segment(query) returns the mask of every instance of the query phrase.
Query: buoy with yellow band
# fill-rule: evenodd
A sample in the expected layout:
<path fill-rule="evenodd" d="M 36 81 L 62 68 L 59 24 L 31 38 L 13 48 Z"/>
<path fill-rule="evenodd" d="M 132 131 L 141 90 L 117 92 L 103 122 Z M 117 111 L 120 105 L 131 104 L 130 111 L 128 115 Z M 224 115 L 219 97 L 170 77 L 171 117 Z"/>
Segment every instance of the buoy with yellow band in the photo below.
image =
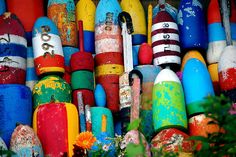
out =
<path fill-rule="evenodd" d="M 17 16 L 20 20 L 26 32 L 26 37 L 28 46 L 32 46 L 32 32 L 33 26 L 38 17 L 44 16 L 44 1 L 42 0 L 27 0 L 21 1 L 21 3 L 20 4 L 18 0 L 6 0 L 7 6 L 7 10 L 17 15 Z"/>
<path fill-rule="evenodd" d="M 55 23 L 59 31 L 60 36 L 62 43 L 63 46 L 68 46 L 77 47 L 77 35 L 75 19 L 75 5 L 73 0 L 49 0 L 48 3 L 47 10 L 47 14 L 50 19 Z"/>
<path fill-rule="evenodd" d="M 63 79 L 58 76 L 54 75 L 50 75 L 44 77 L 36 83 L 33 89 L 33 94 L 34 108 L 35 108 L 40 105 L 51 102 L 65 102 L 70 103 L 71 101 L 71 88 L 69 84 Z"/>
<path fill-rule="evenodd" d="M 208 67 L 209 74 L 210 74 L 214 89 L 214 91 L 216 95 L 220 95 L 221 92 L 220 87 L 219 81 L 218 68 L 218 63 L 213 63 L 215 64 L 210 64 Z"/>
<path fill-rule="evenodd" d="M 18 157 L 19 156 L 33 156 L 44 157 L 42 146 L 40 141 L 33 129 L 30 126 L 21 124 L 17 126 L 12 134 L 11 139 L 10 146 L 10 150 L 16 153 Z"/>
<path fill-rule="evenodd" d="M 16 15 L 13 14 L 9 12 L 7 12 L 0 16 L 0 26 L 1 24 L 0 31 L 0 84 L 25 84 L 26 74 L 26 66 L 27 46 L 27 42 L 25 38 L 25 32 L 23 27 Z"/>
<path fill-rule="evenodd" d="M 16 126 L 16 123 L 20 123 L 28 125 L 31 125 L 32 119 L 32 105 L 33 107 L 32 100 L 32 96 L 31 91 L 27 86 L 21 85 L 12 84 L 9 84 L 5 85 L 0 85 L 0 109 L 1 107 L 0 114 L 1 115 L 0 122 L 0 128 L 1 136 L 7 145 L 9 147 L 11 135 L 14 130 Z"/>
<path fill-rule="evenodd" d="M 79 129 L 78 112 L 75 106 L 75 105 L 68 103 L 50 103 L 48 104 L 42 105 L 36 108 L 34 112 L 33 121 L 33 128 L 40 140 L 41 141 L 44 152 L 44 156 L 59 156 L 63 155 L 68 156 L 73 156 L 73 145 L 79 132 Z"/>
<path fill-rule="evenodd" d="M 84 35 L 84 44 L 85 42 L 84 48 L 86 52 L 95 53 L 95 39 L 94 35 L 95 27 L 95 15 L 96 7 L 93 1 L 91 0 L 79 0 L 76 5 L 76 17 L 77 25 L 79 20 L 83 21 L 84 29 L 83 31 Z M 77 27 L 78 29 L 78 24 Z"/>
<path fill-rule="evenodd" d="M 177 76 L 172 70 L 168 69 L 164 69 L 160 71 L 155 80 L 153 90 L 153 98 L 152 96 L 153 102 L 152 110 L 153 112 L 153 121 L 155 132 L 158 132 L 164 129 L 169 128 L 178 128 L 184 130 L 188 129 L 187 128 L 187 118 L 185 106 L 184 95 L 183 89 L 180 81 Z"/>
<path fill-rule="evenodd" d="M 95 18 L 95 50 L 96 54 L 107 52 L 122 52 L 122 43 L 121 30 L 118 21 L 118 16 L 121 11 L 122 11 L 118 1 L 116 0 L 100 0 L 97 6 Z"/>
<path fill-rule="evenodd" d="M 96 67 L 95 69 L 96 83 L 98 83 L 102 85 L 105 91 L 106 95 L 107 107 L 113 112 L 118 112 L 119 110 L 120 103 L 119 98 L 119 75 L 121 75 L 122 74 L 124 70 L 123 61 L 123 57 L 122 53 L 112 52 L 109 52 L 105 53 L 97 54 L 95 57 L 95 63 Z"/>
<path fill-rule="evenodd" d="M 41 75 L 51 73 L 57 73 L 55 74 L 63 73 L 65 72 L 64 65 L 64 58 L 63 51 L 61 43 L 61 40 L 59 36 L 59 33 L 55 24 L 49 18 L 45 17 L 41 17 L 39 18 L 38 18 L 34 25 L 33 32 L 33 43 L 34 61 L 37 75 Z"/>
<path fill-rule="evenodd" d="M 147 35 L 146 22 L 146 18 L 145 14 L 144 9 L 140 1 L 141 0 L 121 0 L 121 6 L 122 10 L 129 13 L 132 19 L 132 20 L 134 31 L 132 34 L 132 45 L 140 45 L 145 42 L 147 42 L 147 38 L 146 33 Z"/>

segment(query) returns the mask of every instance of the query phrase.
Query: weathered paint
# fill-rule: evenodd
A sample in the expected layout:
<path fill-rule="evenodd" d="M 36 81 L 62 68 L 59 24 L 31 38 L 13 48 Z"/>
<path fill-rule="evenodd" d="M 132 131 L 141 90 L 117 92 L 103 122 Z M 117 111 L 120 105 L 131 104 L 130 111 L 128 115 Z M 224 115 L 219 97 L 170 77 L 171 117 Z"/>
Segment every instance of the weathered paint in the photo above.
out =
<path fill-rule="evenodd" d="M 0 84 L 25 84 L 26 74 L 26 62 L 27 50 L 26 45 L 27 47 L 27 42 L 25 38 L 24 37 L 25 34 L 24 29 L 22 25 L 16 15 L 7 12 L 0 16 L 0 26 L 1 24 L 0 33 Z"/>
<path fill-rule="evenodd" d="M 152 43 L 154 59 L 153 63 L 155 65 L 172 64 L 170 63 L 177 64 L 181 64 L 180 55 L 179 36 L 178 27 L 174 20 L 168 12 L 164 10 L 157 13 L 157 14 L 153 20 L 152 31 Z"/>
<path fill-rule="evenodd" d="M 154 127 L 155 131 L 159 131 L 164 128 L 168 128 L 175 127 L 183 129 L 187 129 L 187 119 L 185 105 L 183 88 L 176 74 L 172 71 L 168 69 L 163 69 L 156 77 L 153 89 L 153 104 L 152 108 L 153 114 L 153 119 Z"/>
<path fill-rule="evenodd" d="M 33 107 L 32 100 L 32 96 L 31 92 L 29 88 L 23 85 L 7 84 L 9 85 L 0 85 L 0 109 L 1 107 L 0 114 L 1 115 L 0 122 L 0 128 L 1 136 L 7 145 L 8 146 L 9 146 L 11 135 L 14 130 L 16 126 L 16 123 L 20 123 L 24 124 L 31 125 L 32 115 L 32 105 Z"/>
<path fill-rule="evenodd" d="M 70 63 L 72 72 L 79 70 L 87 70 L 93 72 L 94 70 L 94 61 L 93 57 L 91 53 L 83 52 L 78 52 L 71 55 Z"/>
<path fill-rule="evenodd" d="M 60 33 L 60 36 L 62 41 L 62 45 L 65 46 L 72 46 L 76 47 L 77 45 L 77 35 L 75 19 L 75 5 L 73 0 L 50 0 L 48 1 L 47 12 L 48 16 L 56 25 Z"/>
<path fill-rule="evenodd" d="M 175 21 L 176 23 L 177 21 L 177 16 L 178 10 L 174 7 L 167 3 L 165 3 L 164 6 L 165 6 L 165 10 L 170 14 Z M 153 17 L 154 19 L 156 15 L 161 11 L 160 6 L 160 4 L 157 4 L 153 9 L 152 19 Z"/>
<path fill-rule="evenodd" d="M 83 101 L 85 105 L 94 106 L 95 102 L 94 97 L 94 92 L 92 90 L 84 89 L 81 89 L 77 90 L 73 90 L 72 97 L 73 95 L 73 104 L 76 106 L 78 106 L 78 102 L 77 95 L 78 92 L 82 92 L 83 97 Z"/>
<path fill-rule="evenodd" d="M 79 126 L 78 128 L 79 123 L 78 118 L 78 112 L 76 108 L 73 104 L 67 103 L 50 103 L 48 104 L 42 105 L 37 108 L 34 113 L 34 117 L 33 122 L 34 130 L 37 134 L 40 140 L 41 141 L 45 156 L 60 156 L 65 155 L 72 156 L 73 154 L 73 145 L 79 132 Z"/>
<path fill-rule="evenodd" d="M 10 146 L 10 150 L 15 152 L 17 154 L 12 156 L 14 157 L 33 156 L 43 157 L 44 156 L 42 147 L 41 143 L 39 139 L 31 127 L 28 127 L 30 126 L 20 124 L 20 125 L 17 126 L 12 134 L 11 139 Z"/>
<path fill-rule="evenodd" d="M 177 19 L 178 23 L 180 39 L 180 44 L 182 49 L 197 49 L 206 50 L 208 41 L 207 40 L 207 33 L 206 28 L 205 19 L 202 2 L 198 0 L 181 0 L 180 5 L 179 3 L 178 17 Z"/>
<path fill-rule="evenodd" d="M 126 146 L 130 143 L 137 145 L 142 143 L 145 150 L 144 150 L 145 152 L 144 153 L 146 157 L 151 157 L 151 154 L 149 145 L 143 134 L 137 130 L 132 130 L 128 132 L 127 132 L 124 137 L 122 143 L 121 141 L 121 146 L 122 148 L 126 148 Z"/>
<path fill-rule="evenodd" d="M 212 83 L 209 72 L 208 72 L 207 68 L 202 62 L 195 58 L 191 58 L 193 59 L 189 59 L 185 65 L 183 72 L 182 81 L 184 89 L 186 104 L 189 117 L 190 116 L 194 114 L 205 112 L 201 104 L 205 102 L 206 101 L 205 97 L 210 96 L 215 96 L 214 91 Z"/>
<path fill-rule="evenodd" d="M 191 50 L 187 52 L 184 56 L 182 60 L 181 66 L 181 70 L 182 72 L 186 63 L 189 59 L 194 58 L 198 59 L 200 61 L 206 66 L 206 63 L 203 57 L 199 51 L 195 50 Z"/>
<path fill-rule="evenodd" d="M 77 23 L 78 25 L 78 21 L 81 20 L 83 21 L 84 31 L 83 30 L 84 36 L 84 44 L 85 42 L 84 48 L 86 52 L 96 53 L 95 52 L 95 39 L 94 35 L 95 27 L 95 15 L 96 7 L 93 1 L 91 0 L 79 0 L 77 4 L 76 5 L 76 17 Z M 78 26 L 77 27 L 78 29 Z"/>
<path fill-rule="evenodd" d="M 46 76 L 40 80 L 36 83 L 33 89 L 33 94 L 34 108 L 35 108 L 40 105 L 51 102 L 66 102 L 70 103 L 71 101 L 71 88 L 69 84 L 64 81 L 66 80 L 64 80 L 58 76 L 54 75 L 48 75 L 50 76 Z"/>
<path fill-rule="evenodd" d="M 96 135 L 96 137 L 103 132 L 105 132 L 107 133 L 107 137 L 114 137 L 114 130 L 113 117 L 111 111 L 109 109 L 102 107 L 91 107 L 91 113 L 92 127 L 92 131 L 95 137 Z M 105 129 L 102 130 L 102 122 L 103 116 L 106 116 L 106 125 Z"/>
<path fill-rule="evenodd" d="M 135 45 L 139 45 L 145 42 L 146 42 L 147 38 L 146 37 L 147 31 L 146 22 L 146 18 L 145 14 L 144 9 L 140 1 L 141 0 L 121 0 L 121 6 L 122 10 L 129 13 L 132 19 L 132 22 L 134 31 L 132 34 L 132 44 Z"/>
<path fill-rule="evenodd" d="M 189 136 L 184 132 L 174 128 L 169 128 L 171 129 L 165 129 L 160 132 L 152 139 L 151 143 L 151 147 L 155 149 L 161 149 L 165 152 L 177 152 L 185 154 L 186 153 L 191 153 L 188 155 L 192 156 L 191 154 L 193 150 L 194 143 L 192 141 L 188 140 Z"/>
<path fill-rule="evenodd" d="M 118 21 L 118 16 L 121 11 L 121 8 L 118 1 L 116 0 L 100 0 L 97 6 L 95 18 L 95 50 L 96 54 L 107 52 L 122 52 L 122 43 L 121 30 Z"/>
<path fill-rule="evenodd" d="M 218 64 L 219 83 L 220 85 L 221 91 L 225 93 L 231 100 L 235 102 L 236 100 L 235 87 L 236 89 L 236 66 L 235 57 L 236 47 L 234 46 L 227 46 L 223 51 L 221 55 L 221 57 Z"/>
<path fill-rule="evenodd" d="M 44 7 L 43 0 L 25 0 L 20 3 L 19 2 L 18 0 L 6 0 L 7 6 L 7 10 L 17 15 L 23 25 L 26 32 L 27 44 L 30 46 L 32 46 L 32 31 L 34 23 L 38 17 L 44 16 Z M 0 0 L 3 1 L 5 0 Z"/>
<path fill-rule="evenodd" d="M 59 33 L 55 24 L 49 18 L 45 17 L 41 17 L 36 20 L 36 21 L 34 25 L 33 32 L 33 39 L 32 44 L 33 42 L 34 61 L 37 75 L 40 75 L 48 73 L 64 73 L 65 69 L 64 68 L 64 58 L 63 51 L 61 43 L 61 40 L 59 36 Z"/>

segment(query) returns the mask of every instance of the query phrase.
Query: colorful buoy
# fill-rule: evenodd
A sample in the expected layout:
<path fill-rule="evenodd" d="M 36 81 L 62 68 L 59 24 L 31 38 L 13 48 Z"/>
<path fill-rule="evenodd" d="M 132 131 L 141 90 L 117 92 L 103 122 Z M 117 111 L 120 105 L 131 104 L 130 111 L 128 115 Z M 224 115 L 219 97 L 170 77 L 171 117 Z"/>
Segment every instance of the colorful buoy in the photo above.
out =
<path fill-rule="evenodd" d="M 168 69 L 163 69 L 157 76 L 154 83 L 153 92 L 153 102 L 152 100 L 153 106 L 152 105 L 153 118 L 154 128 L 156 132 L 166 128 L 174 128 L 187 129 L 187 118 L 185 106 L 184 95 L 183 89 L 180 81 L 177 76 L 172 70 Z"/>
<path fill-rule="evenodd" d="M 0 31 L 0 84 L 25 84 L 26 74 L 26 66 L 27 46 L 27 42 L 25 38 L 25 32 L 23 27 L 17 16 L 11 13 L 7 12 L 0 16 L 0 26 L 1 24 Z"/>
<path fill-rule="evenodd" d="M 208 41 L 207 40 L 207 34 L 203 7 L 200 0 L 181 0 L 179 7 L 178 14 L 178 23 L 180 40 L 180 44 L 182 49 L 186 50 L 193 49 L 206 50 Z"/>
<path fill-rule="evenodd" d="M 40 157 L 44 157 L 43 151 L 41 143 L 39 139 L 32 128 L 26 125 L 23 125 L 21 124 L 17 126 L 12 134 L 11 139 L 10 146 L 10 150 L 16 153 L 18 157 L 28 156 L 32 156 L 32 157 L 36 156 Z"/>
<path fill-rule="evenodd" d="M 210 75 L 207 69 L 207 68 L 202 62 L 195 58 L 193 58 L 188 60 L 184 67 L 183 72 L 182 80 L 184 89 L 186 103 L 188 114 L 188 116 L 201 113 L 205 111 L 204 110 L 202 104 L 205 103 L 206 99 L 204 99 L 208 96 L 215 96 L 214 91 Z"/>
<path fill-rule="evenodd" d="M 145 43 L 141 44 L 141 45 L 139 49 L 138 56 L 138 60 L 140 61 L 138 61 L 140 65 L 145 65 L 152 64 L 153 58 L 153 52 L 152 48 L 149 44 Z"/>
<path fill-rule="evenodd" d="M 77 35 L 75 19 L 75 7 L 74 0 L 49 0 L 48 3 L 47 10 L 47 14 L 50 19 L 55 23 L 59 31 L 60 36 L 62 43 L 63 46 L 72 46 L 77 47 Z"/>
<path fill-rule="evenodd" d="M 104 89 L 101 84 L 97 84 L 94 92 L 96 105 L 100 107 L 105 107 L 106 105 L 106 94 Z"/>
<path fill-rule="evenodd" d="M 15 128 L 17 123 L 25 124 L 27 125 L 31 125 L 32 119 L 32 105 L 33 107 L 32 100 L 32 96 L 31 91 L 27 86 L 21 85 L 11 84 L 7 84 L 9 85 L 0 85 L 0 109 L 1 107 L 0 114 L 1 115 L 0 122 L 0 128 L 1 136 L 7 145 L 9 147 L 11 135 Z"/>
<path fill-rule="evenodd" d="M 73 156 L 73 145 L 79 132 L 79 129 L 78 112 L 75 106 L 75 105 L 68 103 L 51 103 L 43 105 L 42 105 L 37 108 L 34 112 L 33 121 L 33 127 L 40 140 L 41 141 L 44 152 L 44 156 Z"/>
<path fill-rule="evenodd" d="M 71 101 L 71 88 L 69 84 L 63 79 L 58 76 L 54 75 L 50 75 L 44 77 L 36 83 L 33 89 L 33 94 L 34 108 L 35 108 L 40 105 L 51 102 L 65 102 L 70 103 Z"/>
<path fill-rule="evenodd" d="M 64 58 L 63 51 L 61 43 L 61 40 L 59 36 L 59 33 L 55 24 L 49 18 L 45 17 L 41 17 L 36 20 L 36 21 L 34 25 L 33 32 L 33 37 L 32 44 L 33 42 L 34 61 L 37 75 L 39 75 L 51 73 L 63 73 L 65 72 L 64 65 Z"/>
<path fill-rule="evenodd" d="M 122 52 L 122 43 L 121 30 L 118 21 L 118 16 L 121 11 L 121 8 L 118 1 L 116 0 L 100 0 L 97 6 L 95 18 L 95 50 L 96 54 L 107 52 Z"/>

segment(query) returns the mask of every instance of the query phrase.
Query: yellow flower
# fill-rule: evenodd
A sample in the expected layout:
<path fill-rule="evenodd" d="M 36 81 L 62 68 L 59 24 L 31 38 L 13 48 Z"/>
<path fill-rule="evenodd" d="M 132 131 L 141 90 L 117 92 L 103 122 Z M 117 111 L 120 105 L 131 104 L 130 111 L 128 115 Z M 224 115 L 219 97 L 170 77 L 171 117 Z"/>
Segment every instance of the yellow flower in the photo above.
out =
<path fill-rule="evenodd" d="M 83 132 L 79 134 L 76 138 L 76 142 L 75 144 L 79 147 L 83 148 L 84 149 L 91 149 L 92 146 L 96 140 L 97 139 L 93 136 L 92 132 L 90 132 L 86 131 L 88 132 Z"/>

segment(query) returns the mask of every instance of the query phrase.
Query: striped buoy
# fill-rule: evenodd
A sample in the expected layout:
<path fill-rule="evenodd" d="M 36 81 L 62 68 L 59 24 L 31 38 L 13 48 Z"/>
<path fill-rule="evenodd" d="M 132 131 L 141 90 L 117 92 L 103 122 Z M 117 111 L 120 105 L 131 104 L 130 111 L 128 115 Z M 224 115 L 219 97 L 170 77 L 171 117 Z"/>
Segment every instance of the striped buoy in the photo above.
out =
<path fill-rule="evenodd" d="M 50 75 L 44 77 L 36 83 L 33 89 L 33 94 L 34 108 L 35 108 L 40 105 L 51 102 L 65 102 L 70 103 L 71 101 L 71 88 L 69 84 L 63 79 L 58 76 L 54 75 Z"/>
<path fill-rule="evenodd" d="M 86 52 L 95 53 L 95 33 L 94 35 L 95 27 L 95 17 L 96 7 L 93 1 L 91 0 L 79 0 L 77 4 L 76 5 L 76 15 L 77 25 L 79 20 L 83 21 L 84 28 L 83 32 L 84 36 L 84 48 Z M 78 24 L 77 27 L 78 29 Z"/>
<path fill-rule="evenodd" d="M 154 65 L 158 65 L 175 64 L 179 65 L 181 61 L 180 56 L 179 36 L 178 31 L 178 27 L 175 21 L 167 11 L 163 10 L 159 12 L 158 12 L 156 16 L 153 20 L 152 31 L 152 43 L 154 58 Z"/>
<path fill-rule="evenodd" d="M 168 69 L 164 69 L 160 71 L 160 72 L 157 76 L 154 83 L 153 92 L 153 102 L 152 100 L 153 106 L 152 105 L 153 118 L 154 128 L 156 132 L 166 128 L 174 128 L 187 129 L 187 119 L 185 106 L 184 95 L 183 89 L 180 81 L 177 76 L 172 70 Z"/>
<path fill-rule="evenodd" d="M 236 87 L 236 68 L 235 59 L 236 55 L 235 54 L 236 50 L 236 46 L 228 46 L 222 51 L 224 51 L 221 55 L 218 66 L 219 81 L 220 87 L 222 92 L 227 96 L 234 102 L 236 102 L 236 91 L 235 93 Z"/>
<path fill-rule="evenodd" d="M 31 90 L 32 91 L 34 86 L 36 83 L 38 79 L 38 77 L 35 70 L 34 61 L 34 57 L 33 48 L 31 47 L 27 47 L 27 62 L 26 77 L 26 86 L 28 86 Z"/>
<path fill-rule="evenodd" d="M 10 141 L 11 135 L 15 128 L 17 123 L 25 124 L 27 125 L 31 125 L 32 113 L 32 95 L 30 90 L 28 87 L 21 85 L 7 84 L 9 85 L 0 85 L 0 116 L 1 114 L 0 123 L 0 128 L 1 136 L 7 145 L 8 147 L 10 143 Z"/>
<path fill-rule="evenodd" d="M 0 28 L 0 84 L 25 84 L 26 74 L 26 66 L 27 46 L 27 42 L 25 38 L 24 39 L 25 33 L 24 29 L 23 27 L 16 15 L 7 12 L 0 16 L 0 23 L 1 27 Z"/>
<path fill-rule="evenodd" d="M 193 58 L 188 60 L 184 67 L 183 72 L 182 81 L 184 89 L 186 103 L 188 114 L 188 116 L 190 116 L 204 112 L 204 108 L 203 108 L 202 104 L 206 102 L 206 97 L 209 96 L 215 96 L 214 91 L 212 83 L 209 72 L 208 72 L 207 68 L 202 62 L 195 58 Z"/>
<path fill-rule="evenodd" d="M 142 144 L 145 150 L 143 150 L 146 157 L 151 157 L 151 154 L 149 145 L 145 137 L 142 133 L 137 130 L 130 130 L 130 131 L 126 133 L 123 139 L 122 143 L 122 147 L 125 147 L 126 148 L 128 144 L 133 144 L 137 145 Z"/>
<path fill-rule="evenodd" d="M 42 146 L 40 141 L 39 140 L 39 139 L 31 127 L 28 127 L 30 126 L 20 124 L 20 125 L 17 126 L 12 134 L 11 139 L 10 146 L 10 150 L 14 152 L 20 157 L 26 156 L 30 156 L 34 157 L 36 156 L 40 157 L 44 157 Z"/>
<path fill-rule="evenodd" d="M 152 18 L 154 19 L 158 13 L 162 10 L 164 4 L 165 9 L 172 17 L 175 21 L 176 22 L 177 22 L 177 18 L 178 10 L 176 8 L 165 2 L 165 0 L 160 1 L 160 0 L 159 1 L 159 2 L 153 9 Z"/>
<path fill-rule="evenodd" d="M 6 7 L 5 0 L 1 0 L 0 3 L 0 15 L 2 15 L 5 11 L 6 13 Z"/>
<path fill-rule="evenodd" d="M 190 136 L 185 133 L 179 130 L 174 128 L 169 128 L 171 129 L 165 129 L 160 132 L 152 139 L 151 143 L 151 147 L 158 150 L 161 149 L 165 152 L 177 152 L 180 154 L 187 156 L 192 156 L 192 153 L 194 144 L 192 141 L 188 140 L 189 137 Z"/>
<path fill-rule="evenodd" d="M 70 61 L 72 54 L 73 54 L 79 51 L 79 50 L 78 48 L 70 47 L 66 46 L 68 47 L 63 47 L 63 51 L 65 62 L 65 72 L 63 78 L 64 79 L 65 79 L 67 83 L 71 84 L 71 70 Z"/>
<path fill-rule="evenodd" d="M 37 75 L 40 75 L 50 73 L 64 73 L 65 69 L 64 68 L 64 58 L 63 51 L 61 43 L 61 39 L 60 39 L 58 30 L 57 29 L 55 24 L 49 18 L 45 17 L 42 17 L 38 18 L 34 25 L 33 32 L 33 37 L 32 44 L 33 42 L 34 61 Z"/>
<path fill-rule="evenodd" d="M 98 136 L 102 133 L 105 132 L 107 135 L 107 137 L 114 137 L 114 128 L 112 112 L 107 108 L 101 107 L 91 107 L 91 114 L 92 126 L 92 130 L 93 134 L 97 137 Z"/>
<path fill-rule="evenodd" d="M 144 65 L 140 66 L 136 66 L 135 69 L 139 70 L 142 74 L 143 76 L 142 91 L 140 107 L 140 115 L 141 121 L 140 128 L 144 135 L 147 139 L 151 139 L 151 136 L 152 138 L 154 132 L 153 123 L 152 104 L 152 93 L 155 79 L 158 74 L 161 70 L 161 68 L 157 66 L 153 65 Z"/>
<path fill-rule="evenodd" d="M 122 52 L 122 43 L 121 30 L 118 21 L 118 16 L 121 11 L 121 8 L 118 1 L 116 0 L 100 0 L 97 6 L 95 18 L 95 50 L 96 54 L 107 52 Z"/>
<path fill-rule="evenodd" d="M 120 107 L 119 93 L 119 75 L 121 75 L 123 73 L 124 69 L 123 62 L 123 58 L 122 53 L 112 52 L 109 52 L 105 53 L 97 54 L 95 57 L 95 63 L 96 67 L 95 69 L 96 83 L 98 83 L 102 85 L 104 89 L 106 94 L 106 98 L 107 106 L 112 112 L 118 112 Z"/>
<path fill-rule="evenodd" d="M 34 112 L 33 119 L 33 128 L 40 140 L 41 141 L 44 152 L 44 156 L 73 156 L 73 145 L 75 142 L 77 134 L 78 136 L 79 130 L 78 111 L 74 105 L 69 103 L 50 103 L 48 104 L 42 105 L 36 108 Z"/>
<path fill-rule="evenodd" d="M 44 16 L 44 1 L 42 0 L 25 0 L 20 2 L 20 4 L 18 0 L 6 0 L 7 6 L 8 11 L 9 11 L 17 15 L 23 25 L 26 32 L 26 37 L 28 46 L 32 46 L 32 31 L 34 23 L 38 17 Z"/>
<path fill-rule="evenodd" d="M 211 0 L 208 7 L 208 35 L 209 33 L 208 38 L 209 41 L 207 55 L 207 60 L 209 64 L 217 63 L 219 62 L 220 56 L 223 50 L 226 46 L 226 37 L 224 29 L 225 29 L 223 25 L 222 16 L 220 12 L 219 1 L 217 0 Z M 235 45 L 236 45 L 236 5 L 234 1 L 232 0 L 231 1 L 231 19 L 230 17 L 231 25 L 231 34 L 234 46 Z M 214 9 L 214 11 L 211 10 Z"/>
<path fill-rule="evenodd" d="M 59 31 L 60 36 L 62 43 L 63 46 L 72 46 L 77 47 L 77 35 L 75 19 L 75 7 L 74 0 L 48 0 L 47 13 L 48 17 L 55 23 Z"/>
<path fill-rule="evenodd" d="M 146 35 L 147 33 L 146 22 L 146 18 L 145 14 L 144 9 L 140 1 L 141 0 L 121 0 L 121 3 L 120 3 L 122 10 L 129 13 L 132 19 L 132 20 L 134 31 L 132 34 L 132 44 L 135 45 L 140 45 L 148 40 L 147 39 Z"/>
<path fill-rule="evenodd" d="M 181 0 L 179 7 L 178 14 L 178 24 L 180 40 L 180 44 L 182 49 L 187 50 L 193 49 L 197 49 L 205 51 L 207 48 L 207 42 L 208 44 L 207 38 L 207 34 L 205 20 L 203 8 L 201 1 L 195 0 Z"/>

